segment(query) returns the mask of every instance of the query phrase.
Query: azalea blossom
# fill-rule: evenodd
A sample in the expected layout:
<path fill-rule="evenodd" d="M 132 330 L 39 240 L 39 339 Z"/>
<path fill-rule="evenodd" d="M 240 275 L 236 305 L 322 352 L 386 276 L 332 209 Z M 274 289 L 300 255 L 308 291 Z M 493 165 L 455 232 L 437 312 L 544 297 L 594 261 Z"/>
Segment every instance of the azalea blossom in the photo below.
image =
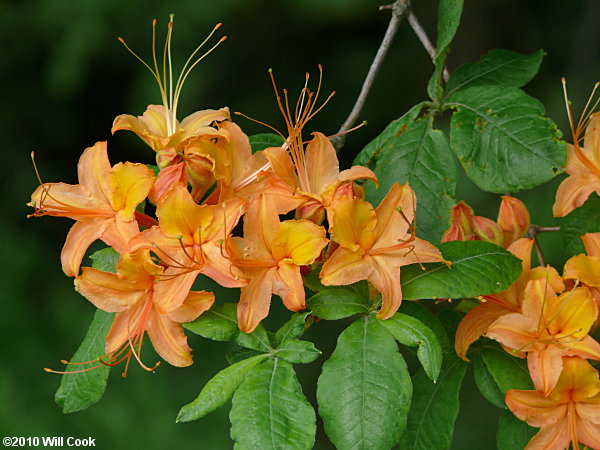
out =
<path fill-rule="evenodd" d="M 45 215 L 67 217 L 77 221 L 68 233 L 61 255 L 63 272 L 69 276 L 77 276 L 85 252 L 93 241 L 101 239 L 121 254 L 125 251 L 129 240 L 139 232 L 138 220 L 148 226 L 156 221 L 136 211 L 136 207 L 145 199 L 153 184 L 154 178 L 153 171 L 141 164 L 119 163 L 112 167 L 108 159 L 106 142 L 99 142 L 84 151 L 78 163 L 78 172 L 79 184 L 73 185 L 62 183 L 43 183 L 35 190 L 28 205 L 34 207 L 35 211 L 31 216 L 41 216 Z"/>
<path fill-rule="evenodd" d="M 598 373 L 586 360 L 576 357 L 564 357 L 562 364 L 564 368 L 555 386 L 548 396 L 538 391 L 516 390 L 510 389 L 506 395 L 506 403 L 515 416 L 526 422 L 531 426 L 540 428 L 539 432 L 533 437 L 525 448 L 527 450 L 559 450 L 568 449 L 571 443 L 573 449 L 578 449 L 580 443 L 590 448 L 596 449 L 600 448 L 600 382 Z"/>
<path fill-rule="evenodd" d="M 521 312 L 503 315 L 490 325 L 486 333 L 487 337 L 494 339 L 516 352 L 526 353 L 530 375 L 537 389 L 548 395 L 556 385 L 562 370 L 562 357 L 567 356 L 577 356 L 590 359 L 600 360 L 600 344 L 587 335 L 598 314 L 598 309 L 588 289 L 583 287 L 574 288 L 557 295 L 554 289 L 545 278 L 530 280 L 525 289 Z"/>
<path fill-rule="evenodd" d="M 563 84 L 568 115 L 572 133 L 573 144 L 568 146 L 567 162 L 565 170 L 569 176 L 560 184 L 557 190 L 553 211 L 554 216 L 562 217 L 583 204 L 591 193 L 595 192 L 600 196 L 600 113 L 592 113 L 598 103 L 597 100 L 592 107 L 588 108 L 599 84 L 595 85 L 589 100 L 576 127 L 575 128 L 571 106 L 567 97 L 565 81 L 563 77 Z"/>
<path fill-rule="evenodd" d="M 227 248 L 233 263 L 240 268 L 248 279 L 248 284 L 242 287 L 238 310 L 238 323 L 241 330 L 248 333 L 253 331 L 260 321 L 268 315 L 272 293 L 281 297 L 285 306 L 292 311 L 298 311 L 305 308 L 305 292 L 300 267 L 312 264 L 327 244 L 325 229 L 307 220 L 289 220 L 280 222 L 274 204 L 269 196 L 262 195 L 250 202 L 244 220 L 244 238 L 235 237 L 228 240 Z"/>
<path fill-rule="evenodd" d="M 131 357 L 135 357 L 143 368 L 149 371 L 153 370 L 142 363 L 140 354 L 145 334 L 147 333 L 155 349 L 160 356 L 172 365 L 182 367 L 192 365 L 191 351 L 180 323 L 194 320 L 211 306 L 214 300 L 214 294 L 204 291 L 192 291 L 187 294 L 182 303 L 170 311 L 165 313 L 156 305 L 164 303 L 157 292 L 156 287 L 160 286 L 160 279 L 164 274 L 163 267 L 154 263 L 148 250 L 142 250 L 134 254 L 127 254 L 118 262 L 116 274 L 85 267 L 75 281 L 76 290 L 96 306 L 104 311 L 117 313 L 106 339 L 106 364 L 114 365 L 126 360 L 125 374 Z"/>
<path fill-rule="evenodd" d="M 378 318 L 385 319 L 391 317 L 398 309 L 402 300 L 402 294 L 400 282 L 400 267 L 414 263 L 445 262 L 438 249 L 428 242 L 416 237 L 411 226 L 415 213 L 415 194 L 409 186 L 395 183 L 376 209 L 369 203 L 359 198 L 340 197 L 334 200 L 328 210 L 331 238 L 340 245 L 325 263 L 320 273 L 321 282 L 325 285 L 346 285 L 367 279 L 382 295 L 382 306 L 378 314 Z"/>

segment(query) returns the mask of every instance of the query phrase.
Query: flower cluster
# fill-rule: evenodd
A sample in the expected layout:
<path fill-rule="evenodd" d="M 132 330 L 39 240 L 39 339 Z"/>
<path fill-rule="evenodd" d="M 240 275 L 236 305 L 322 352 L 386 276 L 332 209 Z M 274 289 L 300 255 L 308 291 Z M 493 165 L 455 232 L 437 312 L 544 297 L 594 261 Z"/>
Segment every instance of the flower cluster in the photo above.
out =
<path fill-rule="evenodd" d="M 536 391 L 508 390 L 506 397 L 506 404 L 516 416 L 541 430 L 530 442 L 527 448 L 561 449 L 573 444 L 573 448 L 578 448 L 578 442 L 593 448 L 600 448 L 600 380 L 596 371 L 586 360 L 600 361 L 600 344 L 589 335 L 598 317 L 598 289 L 600 278 L 600 233 L 590 233 L 582 237 L 588 253 L 575 256 L 566 262 L 562 278 L 552 266 L 530 268 L 533 239 L 523 237 L 529 226 L 529 212 L 520 201 L 511 197 L 503 197 L 498 223 L 473 215 L 472 209 L 462 202 L 453 209 L 451 226 L 445 235 L 445 240 L 481 239 L 503 244 L 516 256 L 522 260 L 522 274 L 506 291 L 479 297 L 479 305 L 470 310 L 458 326 L 455 339 L 456 353 L 467 361 L 467 352 L 471 344 L 482 336 L 496 340 L 511 355 L 527 359 L 527 366 Z"/>
<path fill-rule="evenodd" d="M 157 173 L 145 165 L 128 162 L 110 165 L 105 141 L 84 150 L 78 165 L 79 184 L 41 183 L 32 195 L 29 205 L 35 208 L 34 216 L 51 215 L 76 220 L 64 244 L 61 257 L 64 273 L 75 278 L 75 289 L 100 309 L 117 314 L 106 339 L 106 355 L 98 359 L 99 364 L 116 364 L 134 357 L 144 369 L 154 370 L 141 362 L 140 352 L 146 333 L 158 354 L 175 367 L 192 364 L 191 352 L 180 323 L 192 321 L 213 305 L 214 293 L 192 289 L 200 273 L 225 287 L 242 289 L 237 311 L 240 330 L 250 333 L 268 314 L 272 293 L 280 297 L 291 312 L 305 309 L 305 293 L 301 271 L 319 270 L 323 285 L 345 285 L 367 279 L 381 294 L 381 307 L 377 316 L 384 319 L 393 315 L 401 304 L 400 267 L 407 264 L 444 261 L 437 247 L 416 237 L 413 222 L 416 205 L 415 194 L 408 185 L 394 184 L 377 209 L 364 199 L 364 192 L 356 180 L 378 181 L 372 171 L 359 165 L 340 172 L 335 150 L 328 137 L 317 131 L 307 143 L 302 136 L 307 122 L 328 102 L 318 105 L 321 81 L 315 93 L 305 85 L 293 110 L 286 89 L 281 97 L 271 72 L 271 78 L 287 130 L 282 146 L 252 152 L 248 137 L 232 120 L 228 108 L 198 111 L 178 122 L 177 106 L 182 87 L 191 69 L 219 44 L 194 61 L 200 45 L 186 63 L 178 80 L 173 84 L 170 53 L 173 19 L 168 28 L 162 74 L 154 53 L 152 66 L 145 63 L 159 84 L 163 105 L 150 105 L 142 116 L 120 115 L 115 120 L 111 131 L 128 130 L 136 133 L 156 154 Z M 121 255 L 114 274 L 80 265 L 90 243 L 100 239 Z M 145 213 L 147 202 L 155 206 L 156 219 Z M 243 236 L 234 236 L 236 227 L 243 218 Z"/>

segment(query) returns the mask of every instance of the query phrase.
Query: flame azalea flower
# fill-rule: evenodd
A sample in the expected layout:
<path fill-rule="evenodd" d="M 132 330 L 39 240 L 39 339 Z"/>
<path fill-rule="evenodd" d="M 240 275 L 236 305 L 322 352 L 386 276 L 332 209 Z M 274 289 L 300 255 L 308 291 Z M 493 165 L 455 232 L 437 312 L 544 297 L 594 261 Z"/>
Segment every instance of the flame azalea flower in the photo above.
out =
<path fill-rule="evenodd" d="M 588 333 L 598 314 L 598 309 L 588 289 L 579 287 L 558 295 L 545 279 L 530 280 L 525 289 L 521 313 L 513 313 L 504 315 L 491 324 L 485 336 L 496 340 L 505 346 L 519 352 L 527 353 L 528 366 L 531 377 L 537 389 L 548 395 L 555 386 L 562 370 L 562 356 L 572 356 L 600 360 L 600 346 Z"/>
<path fill-rule="evenodd" d="M 415 212 L 415 194 L 409 186 L 395 183 L 376 210 L 370 203 L 360 199 L 344 197 L 335 199 L 328 210 L 331 238 L 340 245 L 323 266 L 320 275 L 323 285 L 347 285 L 366 279 L 382 293 L 382 306 L 378 314 L 379 318 L 386 319 L 393 315 L 400 306 L 402 299 L 400 280 L 400 267 L 408 264 L 434 262 L 445 262 L 437 248 L 431 244 L 416 237 L 411 226 Z"/>
<path fill-rule="evenodd" d="M 526 234 L 530 224 L 530 215 L 525 205 L 518 199 L 508 196 L 502 196 L 497 222 L 481 216 L 475 216 L 472 208 L 462 201 L 452 207 L 450 217 L 450 227 L 441 238 L 442 242 L 461 240 L 480 240 L 492 243 L 506 248 Z"/>
<path fill-rule="evenodd" d="M 240 287 L 246 283 L 238 269 L 234 267 L 223 252 L 221 243 L 229 235 L 243 213 L 243 202 L 237 198 L 217 206 L 195 204 L 188 190 L 179 182 L 161 199 L 157 207 L 157 214 L 160 224 L 144 231 L 130 242 L 129 251 L 134 252 L 142 248 L 151 249 L 167 267 L 155 286 L 156 298 L 153 304 L 162 313 L 167 313 L 180 307 L 187 296 L 197 276 L 201 273 L 210 277 L 225 287 Z"/>
<path fill-rule="evenodd" d="M 559 185 L 556 195 L 556 200 L 553 206 L 553 212 L 554 216 L 562 217 L 583 204 L 594 190 L 600 196 L 600 113 L 591 114 L 598 103 L 597 100 L 592 107 L 588 109 L 599 83 L 596 84 L 579 122 L 575 128 L 574 124 L 572 110 L 567 97 L 565 81 L 563 77 L 563 85 L 568 115 L 572 133 L 573 145 L 568 145 L 567 163 L 565 169 L 569 176 Z M 585 147 L 581 146 L 585 135 Z"/>
<path fill-rule="evenodd" d="M 575 357 L 565 357 L 563 361 L 564 368 L 555 387 L 548 397 L 537 391 L 515 390 L 509 390 L 506 395 L 506 404 L 517 417 L 540 430 L 528 443 L 525 450 L 557 450 L 568 449 L 571 443 L 573 449 L 578 449 L 580 443 L 590 448 L 596 449 L 600 448 L 600 382 L 597 371 L 585 360 Z"/>
<path fill-rule="evenodd" d="M 581 283 L 588 287 L 600 310 L 600 233 L 588 233 L 580 237 L 586 249 L 587 255 L 577 255 L 569 259 L 565 264 L 563 276 L 566 280 L 573 280 L 577 283 Z M 599 325 L 598 320 L 594 326 Z"/>
<path fill-rule="evenodd" d="M 522 260 L 522 271 L 520 277 L 506 290 L 496 294 L 481 296 L 481 304 L 468 312 L 458 325 L 455 337 L 455 349 L 458 356 L 468 362 L 466 355 L 470 345 L 478 339 L 487 331 L 488 327 L 500 317 L 506 314 L 520 311 L 525 287 L 531 276 L 530 260 L 533 243 L 533 239 L 523 238 L 508 246 L 508 250 Z M 556 277 L 560 278 L 556 272 Z"/>
<path fill-rule="evenodd" d="M 327 103 L 335 93 L 330 95 L 321 106 L 317 107 L 322 78 L 322 68 L 319 64 L 320 78 L 316 93 L 311 92 L 307 87 L 309 75 L 306 75 L 306 84 L 300 95 L 293 115 L 290 109 L 287 90 L 283 89 L 284 101 L 280 97 L 272 72 L 270 74 L 278 105 L 286 123 L 288 138 L 274 129 L 286 141 L 284 146 L 265 149 L 263 153 L 270 163 L 271 170 L 295 193 L 303 205 L 297 212 L 297 217 L 311 220 L 319 225 L 325 219 L 325 209 L 340 186 L 353 183 L 356 179 L 368 179 L 377 182 L 375 174 L 367 167 L 355 166 L 340 173 L 338 160 L 334 147 L 326 136 L 317 132 L 313 133 L 314 137 L 306 148 L 302 133 L 305 126 Z"/>
<path fill-rule="evenodd" d="M 77 221 L 68 233 L 61 255 L 62 269 L 69 276 L 76 276 L 85 253 L 90 244 L 97 239 L 101 239 L 120 253 L 124 253 L 128 241 L 140 231 L 136 217 L 144 226 L 156 222 L 152 219 L 134 210 L 145 199 L 152 186 L 154 179 L 153 172 L 142 164 L 120 163 L 112 167 L 108 159 L 106 142 L 99 142 L 84 151 L 78 163 L 78 176 L 80 184 L 72 185 L 61 183 L 42 183 L 32 195 L 29 205 L 36 209 L 33 216 L 45 215 L 67 217 Z"/>
<path fill-rule="evenodd" d="M 187 294 L 183 302 L 176 308 L 167 313 L 161 312 L 155 305 L 161 302 L 156 289 L 163 274 L 163 267 L 153 263 L 148 250 L 142 250 L 132 255 L 127 253 L 119 262 L 117 266 L 118 275 L 86 267 L 82 268 L 82 274 L 75 279 L 75 289 L 96 306 L 104 311 L 117 313 L 106 339 L 106 354 L 109 360 L 104 364 L 115 365 L 127 359 L 125 375 L 132 355 L 136 358 L 142 367 L 147 370 L 154 370 L 141 363 L 140 354 L 145 333 L 147 333 L 157 353 L 170 364 L 180 367 L 192 365 L 191 349 L 187 346 L 187 339 L 179 323 L 193 321 L 202 313 L 210 308 L 214 301 L 214 294 L 204 291 L 192 291 Z"/>
<path fill-rule="evenodd" d="M 280 223 L 273 200 L 268 196 L 262 195 L 250 202 L 244 221 L 244 238 L 233 238 L 228 240 L 228 249 L 234 263 L 241 268 L 249 280 L 248 285 L 242 287 L 240 300 L 238 306 L 238 321 L 240 329 L 244 332 L 252 332 L 262 319 L 268 315 L 272 293 L 282 297 L 285 306 L 292 311 L 298 311 L 305 308 L 305 294 L 302 277 L 300 273 L 300 266 L 312 264 L 329 241 L 325 237 L 325 229 L 307 220 L 287 220 Z"/>
<path fill-rule="evenodd" d="M 191 184 L 194 197 L 199 200 L 213 182 L 210 174 L 214 162 L 205 156 L 188 150 L 189 144 L 199 139 L 212 140 L 221 137 L 222 133 L 210 125 L 216 122 L 220 122 L 230 118 L 228 108 L 198 111 L 185 118 L 181 123 L 177 119 L 177 108 L 182 89 L 186 79 L 195 66 L 227 38 L 221 38 L 214 46 L 194 61 L 196 55 L 222 24 L 217 25 L 208 36 L 194 51 L 183 67 L 175 83 L 172 71 L 171 42 L 174 16 L 171 14 L 165 45 L 162 74 L 159 68 L 156 52 L 156 20 L 153 21 L 153 38 L 152 42 L 153 60 L 152 67 L 141 58 L 120 37 L 119 39 L 132 54 L 145 65 L 158 83 L 163 105 L 150 105 L 142 116 L 120 115 L 115 119 L 112 129 L 113 133 L 119 130 L 129 130 L 134 132 L 156 152 L 157 163 L 160 169 L 168 169 L 158 178 L 156 187 L 151 196 L 154 203 L 177 181 Z"/>

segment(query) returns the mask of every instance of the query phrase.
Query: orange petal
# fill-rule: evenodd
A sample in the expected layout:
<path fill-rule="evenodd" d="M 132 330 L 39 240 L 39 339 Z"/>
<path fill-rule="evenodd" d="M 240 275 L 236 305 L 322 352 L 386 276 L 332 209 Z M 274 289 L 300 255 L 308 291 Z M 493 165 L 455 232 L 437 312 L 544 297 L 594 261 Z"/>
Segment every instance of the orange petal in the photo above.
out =
<path fill-rule="evenodd" d="M 156 151 L 161 150 L 167 139 L 168 134 L 166 122 L 166 115 L 164 106 L 160 105 L 150 105 L 142 116 L 120 115 L 114 120 L 111 132 L 114 133 L 119 130 L 128 130 L 134 132 L 152 148 Z"/>
<path fill-rule="evenodd" d="M 101 271 L 88 267 L 84 267 L 80 276 L 75 279 L 75 286 L 76 290 L 94 304 L 98 308 L 108 312 L 119 312 L 126 311 L 141 300 L 145 293 L 137 284 L 120 279 L 116 274 Z"/>
<path fill-rule="evenodd" d="M 92 198 L 96 199 L 99 203 L 103 202 L 110 204 L 112 190 L 110 172 L 111 174 L 111 168 L 107 153 L 107 144 L 104 140 L 95 144 L 95 145 L 86 149 L 83 153 L 78 163 L 78 175 L 79 183 L 89 191 Z"/>
<path fill-rule="evenodd" d="M 587 288 L 575 288 L 562 294 L 553 301 L 546 300 L 549 307 L 546 320 L 553 320 L 547 327 L 550 333 L 554 335 L 560 334 L 573 336 L 573 338 L 577 338 L 587 334 L 598 316 L 598 310 L 596 304 L 590 292 Z"/>
<path fill-rule="evenodd" d="M 596 449 L 600 448 L 600 424 L 595 424 L 585 420 L 577 420 L 577 433 L 578 441 L 582 444 L 592 449 Z"/>
<path fill-rule="evenodd" d="M 104 231 L 101 238 L 106 244 L 114 248 L 120 254 L 127 252 L 129 242 L 140 234 L 138 222 L 134 220 L 124 220 L 118 215 L 113 219 L 105 220 Z"/>
<path fill-rule="evenodd" d="M 563 450 L 569 447 L 570 442 L 568 424 L 567 420 L 561 420 L 555 425 L 544 427 L 533 437 L 525 448 L 527 450 Z"/>
<path fill-rule="evenodd" d="M 244 206 L 245 202 L 239 198 L 234 198 L 232 199 L 214 206 L 212 210 L 213 212 L 212 221 L 202 231 L 202 238 L 203 242 L 222 240 L 227 238 L 239 221 L 245 210 Z"/>
<path fill-rule="evenodd" d="M 282 298 L 285 306 L 292 311 L 299 311 L 305 308 L 305 292 L 302 277 L 300 273 L 300 269 L 298 265 L 284 262 L 280 262 L 278 266 L 277 273 L 284 286 L 279 286 L 280 283 L 276 281 L 273 286 L 274 293 Z"/>
<path fill-rule="evenodd" d="M 589 286 L 600 287 L 600 256 L 589 256 L 581 254 L 569 259 L 565 264 L 563 275 L 565 279 L 579 280 Z"/>
<path fill-rule="evenodd" d="M 154 182 L 154 172 L 146 166 L 142 164 L 128 163 L 118 163 L 112 169 L 112 175 L 111 179 L 113 192 L 112 199 L 113 207 L 115 211 L 120 211 L 122 216 L 126 218 L 132 219 L 135 209 L 141 202 L 145 200 Z"/>
<path fill-rule="evenodd" d="M 462 319 L 457 328 L 455 338 L 455 349 L 458 356 L 464 360 L 469 361 L 466 357 L 467 352 L 470 345 L 482 336 L 488 329 L 488 327 L 500 317 L 511 311 L 493 303 L 485 302 L 470 311 Z"/>
<path fill-rule="evenodd" d="M 556 269 L 548 265 L 549 266 L 543 267 L 536 267 L 532 269 L 529 273 L 529 279 L 534 280 L 539 279 L 546 280 L 551 289 L 557 293 L 561 293 L 565 290 L 565 285 L 563 280 Z"/>
<path fill-rule="evenodd" d="M 209 126 L 214 122 L 218 122 L 230 119 L 230 113 L 228 108 L 226 107 L 216 110 L 209 109 L 195 112 L 182 120 L 180 126 L 185 130 L 185 136 L 191 136 L 198 134 L 198 130 Z"/>
<path fill-rule="evenodd" d="M 343 170 L 337 177 L 337 182 L 343 183 L 349 181 L 353 181 L 361 179 L 370 180 L 374 182 L 377 187 L 378 183 L 378 180 L 375 174 L 369 168 L 362 166 L 353 166 L 349 169 Z"/>
<path fill-rule="evenodd" d="M 173 311 L 180 307 L 188 295 L 195 280 L 200 271 L 198 270 L 190 270 L 172 267 L 168 267 L 164 272 L 164 277 L 157 280 L 154 284 L 154 294 L 153 298 L 155 307 L 159 314 L 165 314 Z"/>
<path fill-rule="evenodd" d="M 527 356 L 528 366 L 531 378 L 536 388 L 545 395 L 548 396 L 555 387 L 563 369 L 563 358 L 565 351 L 557 346 L 552 344 L 544 346 L 540 346 L 534 351 L 529 352 Z"/>
<path fill-rule="evenodd" d="M 333 253 L 323 266 L 320 273 L 321 282 L 325 285 L 349 285 L 368 278 L 374 269 L 374 264 L 371 257 L 364 255 L 364 251 L 360 250 L 354 253 L 350 250 L 343 247 L 338 247 Z"/>
<path fill-rule="evenodd" d="M 596 405 L 600 404 L 600 381 L 597 370 L 592 367 L 586 360 L 578 357 L 563 357 L 564 370 L 555 389 L 558 394 L 563 394 L 564 398 L 571 399 L 576 402 L 580 402 L 579 404 L 586 402 L 592 405 Z M 586 416 L 581 416 L 591 421 L 592 419 Z M 595 412 L 600 415 L 600 408 Z"/>
<path fill-rule="evenodd" d="M 105 230 L 105 226 L 106 220 L 102 219 L 96 219 L 84 222 L 76 222 L 71 228 L 67 235 L 66 240 L 61 253 L 61 261 L 63 272 L 68 276 L 77 276 L 83 258 L 88 248 L 93 242 L 101 237 Z"/>
<path fill-rule="evenodd" d="M 584 204 L 591 193 L 595 191 L 600 193 L 600 180 L 588 174 L 582 175 L 572 175 L 563 180 L 557 189 L 556 198 L 553 208 L 553 215 L 556 217 L 563 217 L 576 208 Z"/>
<path fill-rule="evenodd" d="M 135 305 L 128 311 L 117 313 L 110 329 L 107 335 L 106 340 L 105 350 L 108 355 L 121 349 L 127 342 L 130 337 L 130 333 L 137 329 L 140 323 L 142 306 L 145 305 L 143 301 Z"/>
<path fill-rule="evenodd" d="M 205 262 L 200 272 L 211 278 L 224 287 L 240 287 L 248 284 L 243 275 L 237 267 L 235 267 L 230 259 L 224 255 L 224 249 L 223 251 L 218 243 L 208 243 L 201 246 L 205 257 Z"/>
<path fill-rule="evenodd" d="M 374 241 L 375 237 L 374 230 L 378 223 L 378 219 L 375 211 L 372 205 L 364 200 L 347 198 L 340 198 L 334 200 L 328 210 L 330 227 L 329 231 L 333 240 L 337 242 L 342 246 L 354 251 L 358 250 L 362 246 L 365 248 L 370 248 Z"/>
<path fill-rule="evenodd" d="M 539 391 L 519 390 L 511 389 L 507 391 L 505 399 L 507 405 L 513 414 L 520 419 L 535 427 L 544 427 L 562 422 L 562 420 L 566 415 L 567 409 L 565 404 L 544 396 Z"/>
<path fill-rule="evenodd" d="M 238 323 L 240 330 L 246 333 L 251 333 L 262 320 L 268 315 L 273 289 L 273 281 L 276 276 L 276 268 L 270 268 L 265 270 L 255 270 L 247 286 L 242 287 L 237 310 Z"/>
<path fill-rule="evenodd" d="M 297 178 L 292 160 L 288 152 L 281 147 L 271 147 L 264 150 L 262 154 L 267 158 L 271 165 L 271 170 L 277 177 L 285 182 L 285 184 L 295 189 L 298 187 Z"/>
<path fill-rule="evenodd" d="M 157 207 L 157 213 L 161 230 L 168 236 L 173 237 L 182 236 L 184 245 L 189 245 L 195 234 L 204 229 L 211 223 L 214 214 L 212 207 L 204 205 L 200 206 L 195 203 L 186 187 L 181 184 L 177 183 L 162 198 Z"/>
<path fill-rule="evenodd" d="M 586 251 L 589 256 L 600 257 L 600 233 L 587 233 L 580 237 L 584 244 Z"/>
<path fill-rule="evenodd" d="M 590 336 L 586 336 L 580 340 L 569 340 L 565 345 L 568 349 L 565 353 L 568 355 L 575 355 L 584 358 L 589 359 L 600 360 L 600 344 Z"/>
<path fill-rule="evenodd" d="M 279 231 L 272 242 L 271 247 L 274 259 L 278 261 L 285 258 L 290 258 L 294 264 L 301 265 L 308 265 L 313 263 L 327 244 L 328 240 L 325 237 L 326 233 L 324 228 L 313 223 L 307 220 L 289 220 L 281 223 Z"/>
<path fill-rule="evenodd" d="M 402 294 L 400 282 L 400 268 L 391 263 L 389 259 L 384 256 L 376 256 L 371 259 L 376 264 L 371 273 L 367 279 L 382 293 L 382 305 L 380 310 L 376 316 L 381 319 L 386 319 L 392 316 L 399 309 L 402 299 Z"/>
<path fill-rule="evenodd" d="M 497 341 L 506 346 L 512 349 L 527 351 L 532 350 L 527 346 L 532 342 L 537 340 L 537 329 L 538 321 L 525 315 L 516 313 L 512 313 L 501 316 L 489 326 L 486 336 Z"/>
<path fill-rule="evenodd" d="M 178 367 L 185 367 L 192 364 L 191 350 L 187 344 L 187 339 L 180 324 L 171 320 L 166 316 L 154 311 L 151 312 L 146 329 L 155 350 L 161 357 L 172 365 Z"/>
<path fill-rule="evenodd" d="M 215 297 L 213 293 L 205 291 L 190 291 L 190 292 L 180 307 L 167 314 L 169 319 L 179 323 L 190 322 L 194 320 L 211 307 L 214 302 Z"/>
<path fill-rule="evenodd" d="M 389 191 L 376 209 L 377 220 L 377 224 L 374 232 L 376 236 L 382 235 L 389 226 L 390 221 L 394 218 L 400 216 L 402 220 L 402 227 L 397 230 L 399 236 L 405 235 L 410 225 L 414 219 L 416 204 L 416 197 L 413 190 L 407 185 L 402 185 L 396 182 Z"/>
<path fill-rule="evenodd" d="M 327 137 L 321 133 L 315 131 L 314 137 L 308 145 L 305 152 L 305 164 L 311 193 L 319 194 L 329 185 L 335 181 L 339 173 L 339 163 L 335 149 Z"/>

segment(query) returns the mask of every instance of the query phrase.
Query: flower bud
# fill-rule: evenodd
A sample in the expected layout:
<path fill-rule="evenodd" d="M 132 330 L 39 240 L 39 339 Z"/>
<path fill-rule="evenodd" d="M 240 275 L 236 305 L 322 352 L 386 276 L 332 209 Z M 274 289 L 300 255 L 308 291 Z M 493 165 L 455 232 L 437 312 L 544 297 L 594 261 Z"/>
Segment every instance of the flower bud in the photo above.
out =
<path fill-rule="evenodd" d="M 524 203 L 516 198 L 508 196 L 503 196 L 500 207 L 497 221 L 503 232 L 505 246 L 509 245 L 526 234 L 530 225 L 530 215 Z"/>
<path fill-rule="evenodd" d="M 504 240 L 503 232 L 499 225 L 495 222 L 490 219 L 484 217 L 478 216 L 473 216 L 472 220 L 473 226 L 474 231 L 476 235 L 480 240 L 488 242 L 495 244 L 499 246 L 503 246 Z"/>
<path fill-rule="evenodd" d="M 444 234 L 441 240 L 442 242 L 453 241 L 457 241 L 478 240 L 473 228 L 473 209 L 464 202 L 460 201 L 451 208 L 450 217 L 450 227 Z"/>

